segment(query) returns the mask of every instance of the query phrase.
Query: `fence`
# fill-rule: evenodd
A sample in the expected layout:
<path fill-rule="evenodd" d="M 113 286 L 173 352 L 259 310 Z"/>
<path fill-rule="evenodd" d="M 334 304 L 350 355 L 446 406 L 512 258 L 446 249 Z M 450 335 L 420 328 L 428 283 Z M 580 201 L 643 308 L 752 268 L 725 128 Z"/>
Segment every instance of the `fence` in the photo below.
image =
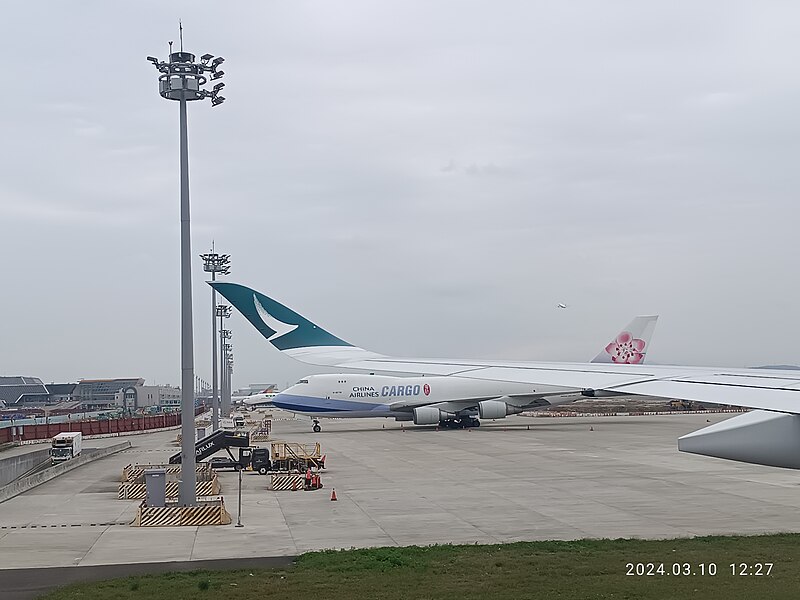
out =
<path fill-rule="evenodd" d="M 62 432 L 80 431 L 84 436 L 123 433 L 179 426 L 182 422 L 180 413 L 163 414 L 139 417 L 102 420 L 78 421 L 9 427 L 0 429 L 0 443 L 9 442 L 49 439 Z M 202 406 L 196 410 L 196 414 L 200 414 L 205 410 Z"/>

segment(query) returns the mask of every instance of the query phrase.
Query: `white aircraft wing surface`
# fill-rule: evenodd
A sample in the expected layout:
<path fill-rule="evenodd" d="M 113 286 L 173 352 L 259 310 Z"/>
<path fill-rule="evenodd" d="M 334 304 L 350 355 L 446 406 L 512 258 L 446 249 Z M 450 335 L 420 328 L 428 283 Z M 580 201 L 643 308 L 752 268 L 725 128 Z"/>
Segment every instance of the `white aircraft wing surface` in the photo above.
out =
<path fill-rule="evenodd" d="M 461 359 L 396 358 L 359 348 L 331 334 L 277 301 L 242 285 L 225 282 L 216 282 L 210 284 L 239 310 L 274 347 L 291 357 L 309 364 L 341 368 L 400 373 L 443 375 L 473 379 L 516 382 L 576 389 L 615 392 L 634 395 L 660 396 L 716 404 L 728 404 L 763 410 L 800 415 L 800 371 L 621 364 L 490 361 Z"/>

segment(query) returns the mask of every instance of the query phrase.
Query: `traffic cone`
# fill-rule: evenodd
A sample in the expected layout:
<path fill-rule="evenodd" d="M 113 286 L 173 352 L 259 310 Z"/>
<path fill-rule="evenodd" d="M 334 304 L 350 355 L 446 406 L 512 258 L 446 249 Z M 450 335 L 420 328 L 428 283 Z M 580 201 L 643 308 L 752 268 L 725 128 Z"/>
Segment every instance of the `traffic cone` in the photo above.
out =
<path fill-rule="evenodd" d="M 337 501 L 337 498 L 335 488 L 332 490 L 330 501 Z"/>
<path fill-rule="evenodd" d="M 590 431 L 594 431 L 592 426 L 590 426 Z"/>
<path fill-rule="evenodd" d="M 298 487 L 298 481 L 296 478 L 293 480 L 292 487 L 292 491 L 297 491 Z"/>

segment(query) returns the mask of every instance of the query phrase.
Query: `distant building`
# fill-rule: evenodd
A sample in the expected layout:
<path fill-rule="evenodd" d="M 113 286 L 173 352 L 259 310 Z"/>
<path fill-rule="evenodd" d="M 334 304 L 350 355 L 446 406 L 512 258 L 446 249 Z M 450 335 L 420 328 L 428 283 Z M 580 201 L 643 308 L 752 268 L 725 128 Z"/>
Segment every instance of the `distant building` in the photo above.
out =
<path fill-rule="evenodd" d="M 78 384 L 73 383 L 61 384 L 56 384 L 52 383 L 46 385 L 49 395 L 49 403 L 55 403 L 70 402 L 74 401 L 73 393 Z"/>
<path fill-rule="evenodd" d="M 74 399 L 80 401 L 84 410 L 100 410 L 117 407 L 116 398 L 116 394 L 122 390 L 128 388 L 143 387 L 145 379 L 141 378 L 119 378 L 115 379 L 83 379 L 78 382 L 73 392 Z"/>
<path fill-rule="evenodd" d="M 12 408 L 16 407 L 48 404 L 49 394 L 47 388 L 39 378 L 23 376 L 15 376 L 13 377 L 0 377 L 0 400 L 7 406 Z"/>
<path fill-rule="evenodd" d="M 121 389 L 115 394 L 114 403 L 116 407 L 120 407 L 132 411 L 141 408 L 152 406 L 157 406 L 162 408 L 171 407 L 180 407 L 181 401 L 181 389 L 170 386 L 154 386 L 132 385 Z"/>

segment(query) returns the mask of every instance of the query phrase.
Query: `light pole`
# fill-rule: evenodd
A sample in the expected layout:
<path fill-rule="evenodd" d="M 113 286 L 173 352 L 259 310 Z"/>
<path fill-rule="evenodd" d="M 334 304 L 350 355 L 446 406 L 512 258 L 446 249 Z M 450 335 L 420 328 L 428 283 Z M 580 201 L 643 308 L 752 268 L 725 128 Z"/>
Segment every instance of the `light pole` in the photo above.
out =
<path fill-rule="evenodd" d="M 225 340 L 229 338 L 232 333 L 224 328 L 224 320 L 230 317 L 232 313 L 232 307 L 229 305 L 218 305 L 216 309 L 217 316 L 220 317 L 219 327 L 220 343 L 220 404 L 220 414 L 224 417 L 225 372 L 224 363 L 224 348 Z"/>
<path fill-rule="evenodd" d="M 202 56 L 199 63 L 195 63 L 195 54 L 183 51 L 181 28 L 181 51 L 170 53 L 168 63 L 153 57 L 147 57 L 159 73 L 159 93 L 163 98 L 179 102 L 180 177 L 181 263 L 181 405 L 182 418 L 181 480 L 179 492 L 179 503 L 184 506 L 196 505 L 196 474 L 194 419 L 195 401 L 193 391 L 194 370 L 192 316 L 190 214 L 188 156 L 187 102 L 210 98 L 213 106 L 221 104 L 225 99 L 218 94 L 225 85 L 221 82 L 213 86 L 212 91 L 200 89 L 208 80 L 204 74 L 210 72 L 210 79 L 219 79 L 224 73 L 216 69 L 225 59 L 208 54 Z"/>
<path fill-rule="evenodd" d="M 230 354 L 233 348 L 232 344 L 228 343 L 223 343 L 222 364 L 221 364 L 223 376 L 222 397 L 222 413 L 225 418 L 230 418 L 231 414 L 231 372 L 229 367 L 230 361 Z M 224 334 L 224 339 L 230 339 L 233 333 L 229 330 L 225 330 Z"/>
<path fill-rule="evenodd" d="M 212 431 L 219 430 L 219 397 L 216 336 L 217 336 L 216 317 L 217 313 L 216 296 L 216 291 L 212 286 Z M 212 243 L 212 252 L 200 255 L 204 263 L 204 271 L 211 273 L 212 281 L 215 281 L 217 273 L 224 275 L 230 274 L 230 256 L 226 254 L 219 254 L 215 252 Z"/>
<path fill-rule="evenodd" d="M 242 470 L 241 465 L 238 469 L 238 504 L 237 523 L 234 527 L 243 527 L 241 520 L 241 515 L 242 501 L 241 503 L 242 495 Z"/>
<path fill-rule="evenodd" d="M 232 413 L 231 398 L 233 366 L 234 362 L 233 352 L 231 346 L 227 359 L 227 385 L 228 383 L 227 392 L 227 406 L 229 413 L 229 417 Z"/>

